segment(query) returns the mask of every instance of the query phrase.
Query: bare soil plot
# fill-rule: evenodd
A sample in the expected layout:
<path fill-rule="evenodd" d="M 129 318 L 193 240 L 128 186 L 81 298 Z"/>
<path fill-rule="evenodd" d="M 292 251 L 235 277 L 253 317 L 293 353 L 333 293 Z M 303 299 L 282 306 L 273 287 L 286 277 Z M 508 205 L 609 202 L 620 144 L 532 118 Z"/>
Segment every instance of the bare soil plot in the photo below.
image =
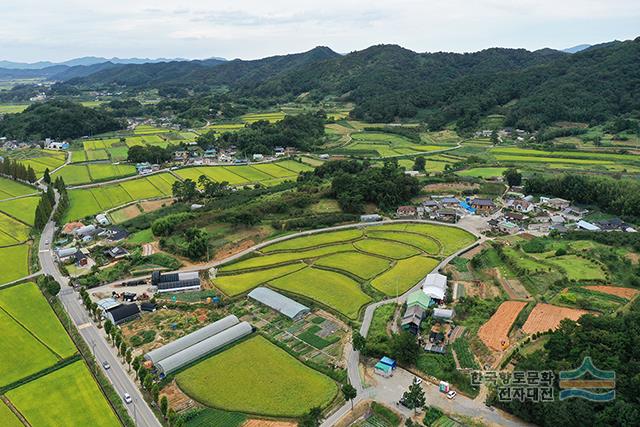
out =
<path fill-rule="evenodd" d="M 555 306 L 550 304 L 538 303 L 534 308 L 521 329 L 528 334 L 533 334 L 537 332 L 545 332 L 549 330 L 555 330 L 563 319 L 568 319 L 576 321 L 583 315 L 589 313 L 589 311 L 564 307 Z"/>
<path fill-rule="evenodd" d="M 251 419 L 242 425 L 242 427 L 296 427 L 298 423 L 292 422 L 278 421 L 258 419 Z"/>
<path fill-rule="evenodd" d="M 500 351 L 505 350 L 509 345 L 509 341 L 508 334 L 513 324 L 521 310 L 526 306 L 527 302 L 517 301 L 505 301 L 499 306 L 497 310 L 488 321 L 479 328 L 478 333 L 479 338 L 490 348 Z"/>
<path fill-rule="evenodd" d="M 594 291 L 598 292 L 612 295 L 624 298 L 629 300 L 634 298 L 639 292 L 638 290 L 630 288 L 613 286 L 595 285 L 593 286 L 585 286 L 585 288 Z"/>

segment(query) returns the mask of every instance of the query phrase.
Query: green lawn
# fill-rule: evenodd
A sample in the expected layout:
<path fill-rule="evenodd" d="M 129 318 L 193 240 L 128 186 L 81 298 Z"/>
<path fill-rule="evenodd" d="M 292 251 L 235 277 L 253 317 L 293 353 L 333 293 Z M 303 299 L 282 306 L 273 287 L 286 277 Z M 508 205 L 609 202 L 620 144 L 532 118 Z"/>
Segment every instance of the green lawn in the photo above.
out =
<path fill-rule="evenodd" d="M 334 272 L 311 268 L 307 268 L 274 280 L 270 280 L 269 284 L 273 287 L 309 298 L 335 310 L 352 319 L 356 319 L 362 306 L 370 302 L 371 298 L 362 291 L 357 282 L 347 276 Z"/>
<path fill-rule="evenodd" d="M 387 270 L 390 266 L 390 261 L 385 259 L 356 252 L 346 252 L 344 253 L 338 253 L 322 257 L 316 261 L 314 265 L 322 266 L 342 270 L 353 274 L 363 279 L 369 279 Z"/>
<path fill-rule="evenodd" d="M 389 296 L 398 294 L 402 294 L 416 284 L 429 273 L 438 265 L 439 261 L 435 259 L 421 256 L 417 256 L 407 259 L 398 261 L 396 265 L 386 272 L 374 279 L 370 284 L 375 288 Z"/>
<path fill-rule="evenodd" d="M 120 422 L 102 394 L 83 361 L 78 361 L 74 363 L 10 391 L 6 395 L 10 400 L 26 418 L 32 426 L 82 426 L 103 427 L 120 426 Z"/>
<path fill-rule="evenodd" d="M 149 243 L 154 241 L 154 237 L 152 232 L 150 228 L 148 229 L 142 230 L 134 233 L 129 236 L 127 240 L 130 243 L 134 244 L 138 244 Z"/>
<path fill-rule="evenodd" d="M 311 248 L 317 246 L 350 241 L 360 238 L 363 234 L 362 230 L 356 229 L 347 230 L 323 233 L 314 234 L 307 236 L 287 240 L 265 247 L 260 251 L 267 253 L 277 251 L 286 251 Z"/>
<path fill-rule="evenodd" d="M 373 254 L 395 259 L 400 259 L 407 258 L 419 254 L 420 250 L 418 248 L 401 243 L 387 240 L 375 239 L 366 239 L 354 243 L 354 246 L 359 250 Z"/>
<path fill-rule="evenodd" d="M 36 337 L 55 352 L 62 358 L 66 358 L 76 353 L 76 348 L 62 325 L 35 283 L 27 282 L 0 291 L 0 307 L 32 333 Z"/>
<path fill-rule="evenodd" d="M 227 295 L 232 296 L 238 295 L 248 291 L 257 286 L 284 275 L 292 273 L 305 267 L 304 263 L 298 263 L 289 265 L 251 272 L 216 277 L 213 281 L 214 285 Z"/>
<path fill-rule="evenodd" d="M 429 254 L 436 255 L 440 252 L 440 246 L 438 242 L 432 238 L 422 234 L 393 231 L 376 230 L 375 227 L 367 230 L 367 236 L 374 238 L 391 240 L 403 243 L 416 247 Z"/>
<path fill-rule="evenodd" d="M 337 385 L 329 378 L 309 368 L 261 336 L 255 336 L 211 357 L 180 373 L 176 377 L 178 384 L 183 391 L 196 400 L 206 405 L 226 410 L 276 417 L 298 417 L 317 406 L 324 407 L 330 403 L 338 391 Z"/>
<path fill-rule="evenodd" d="M 0 260 L 2 260 L 2 267 L 0 270 L 0 284 L 6 283 L 27 276 L 29 273 L 29 266 L 28 264 L 30 248 L 29 244 L 24 244 L 8 247 L 0 248 Z"/>

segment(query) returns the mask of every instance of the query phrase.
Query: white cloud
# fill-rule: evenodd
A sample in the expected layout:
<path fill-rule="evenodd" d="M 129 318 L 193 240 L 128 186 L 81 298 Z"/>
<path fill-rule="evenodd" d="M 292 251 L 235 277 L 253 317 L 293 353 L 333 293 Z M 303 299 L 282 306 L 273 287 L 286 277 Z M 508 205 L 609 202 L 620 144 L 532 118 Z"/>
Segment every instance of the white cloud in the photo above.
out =
<path fill-rule="evenodd" d="M 405 0 L 388 1 L 372 0 L 325 0 L 318 2 L 295 0 L 273 0 L 268 2 L 255 0 L 192 0 L 188 2 L 173 0 L 20 0 L 0 3 L 0 59 L 28 60 L 51 59 L 56 60 L 85 55 L 120 56 L 165 56 L 198 57 L 220 56 L 250 58 L 306 50 L 318 45 L 327 45 L 337 51 L 346 52 L 378 43 L 396 43 L 417 51 L 470 51 L 495 46 L 538 48 L 547 46 L 558 48 L 578 44 L 637 37 L 637 24 L 640 20 L 640 3 L 636 0 Z"/>

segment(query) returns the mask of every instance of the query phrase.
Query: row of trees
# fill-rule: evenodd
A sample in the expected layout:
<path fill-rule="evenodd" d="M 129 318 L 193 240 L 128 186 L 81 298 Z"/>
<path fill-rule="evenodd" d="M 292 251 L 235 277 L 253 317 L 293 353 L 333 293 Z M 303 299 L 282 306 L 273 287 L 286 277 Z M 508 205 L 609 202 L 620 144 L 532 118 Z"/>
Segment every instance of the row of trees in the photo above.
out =
<path fill-rule="evenodd" d="M 49 185 L 46 192 L 42 193 L 40 200 L 38 204 L 35 212 L 34 227 L 37 230 L 43 230 L 49 219 L 55 205 L 55 194 L 53 186 Z"/>
<path fill-rule="evenodd" d="M 3 161 L 0 165 L 0 173 L 6 176 L 10 177 L 15 180 L 26 181 L 32 183 L 38 181 L 34 170 L 31 166 L 25 166 L 17 161 L 9 158 L 10 157 L 5 157 Z"/>

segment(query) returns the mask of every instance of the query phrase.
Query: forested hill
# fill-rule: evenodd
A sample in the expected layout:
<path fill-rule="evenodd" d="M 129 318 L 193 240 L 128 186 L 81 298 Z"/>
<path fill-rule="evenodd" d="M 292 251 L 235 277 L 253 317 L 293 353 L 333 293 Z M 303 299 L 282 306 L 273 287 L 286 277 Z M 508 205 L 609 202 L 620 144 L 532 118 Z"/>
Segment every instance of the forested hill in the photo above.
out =
<path fill-rule="evenodd" d="M 97 88 L 118 85 L 131 89 L 178 87 L 198 92 L 229 89 L 233 95 L 245 98 L 258 97 L 263 101 L 274 102 L 307 94 L 308 99 L 321 99 L 331 96 L 355 102 L 354 118 L 372 122 L 389 122 L 399 118 L 419 118 L 433 128 L 439 128 L 453 122 L 463 131 L 475 128 L 482 117 L 493 113 L 506 115 L 506 125 L 535 130 L 557 121 L 600 123 L 615 117 L 640 112 L 640 38 L 632 41 L 605 43 L 574 54 L 547 49 L 532 52 L 521 49 L 494 48 L 472 53 L 418 53 L 393 45 L 378 45 L 342 56 L 322 46 L 305 53 L 273 57 L 252 61 L 235 60 L 219 64 L 194 61 L 136 65 L 122 65 L 68 81 L 62 87 Z"/>

